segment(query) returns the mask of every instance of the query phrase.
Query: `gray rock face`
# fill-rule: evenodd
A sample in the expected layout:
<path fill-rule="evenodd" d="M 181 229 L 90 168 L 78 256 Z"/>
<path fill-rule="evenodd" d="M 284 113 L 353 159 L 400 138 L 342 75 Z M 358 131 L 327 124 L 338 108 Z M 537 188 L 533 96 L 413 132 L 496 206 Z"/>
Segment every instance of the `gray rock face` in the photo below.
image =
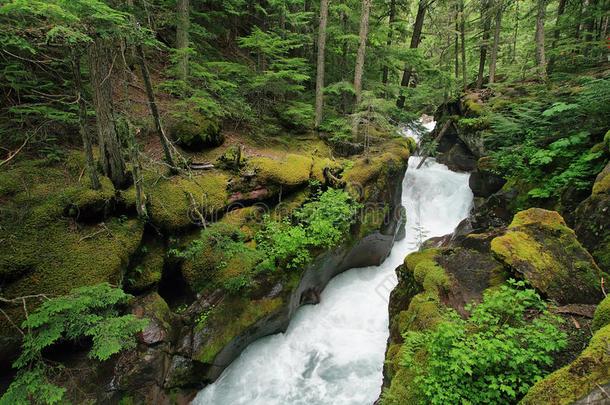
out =
<path fill-rule="evenodd" d="M 610 405 L 610 383 L 601 386 L 596 388 L 590 393 L 584 397 L 574 402 L 573 405 Z"/>

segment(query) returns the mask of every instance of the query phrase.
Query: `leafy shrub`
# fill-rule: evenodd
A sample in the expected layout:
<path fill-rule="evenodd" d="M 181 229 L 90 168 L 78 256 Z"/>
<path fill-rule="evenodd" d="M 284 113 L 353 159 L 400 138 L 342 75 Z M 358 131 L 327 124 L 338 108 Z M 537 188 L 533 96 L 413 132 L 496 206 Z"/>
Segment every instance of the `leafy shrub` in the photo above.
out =
<path fill-rule="evenodd" d="M 320 194 L 318 200 L 310 202 L 304 205 L 302 209 L 295 214 L 305 227 L 306 234 L 311 244 L 317 247 L 324 247 L 329 248 L 335 245 L 349 232 L 349 228 L 359 207 L 356 203 L 352 202 L 351 198 L 348 194 L 341 190 L 333 189 L 329 189 L 325 192 Z"/>
<path fill-rule="evenodd" d="M 42 351 L 62 339 L 76 340 L 83 337 L 91 337 L 93 344 L 89 352 L 89 358 L 104 360 L 124 349 L 134 348 L 136 344 L 134 334 L 144 329 L 148 324 L 148 319 L 137 319 L 133 314 L 119 315 L 118 306 L 126 303 L 131 297 L 120 289 L 112 287 L 107 282 L 102 284 L 74 289 L 69 295 L 51 299 L 42 303 L 40 307 L 23 322 L 22 329 L 29 331 L 24 335 L 21 354 L 12 366 L 19 369 L 14 381 L 0 400 L 0 404 L 29 404 L 33 400 L 37 403 L 55 404 L 62 400 L 65 389 L 55 386 L 51 380 L 51 375 L 57 370 L 46 364 L 43 358 Z"/>
<path fill-rule="evenodd" d="M 272 271 L 278 268 L 297 268 L 307 263 L 311 258 L 309 249 L 320 248 L 329 248 L 335 246 L 348 234 L 350 225 L 353 223 L 355 214 L 360 208 L 360 204 L 352 200 L 350 196 L 343 191 L 329 188 L 326 192 L 318 194 L 317 199 L 305 204 L 294 216 L 300 221 L 293 225 L 288 218 L 278 222 L 266 217 L 264 228 L 256 235 L 257 246 L 267 257 L 259 266 L 258 271 Z"/>
<path fill-rule="evenodd" d="M 559 318 L 549 313 L 545 304 L 533 289 L 524 289 L 526 283 L 511 281 L 499 289 L 486 295 L 480 304 L 467 307 L 472 310 L 470 317 L 464 321 L 454 310 L 449 310 L 444 321 L 434 330 L 426 332 L 406 332 L 402 365 L 414 368 L 418 374 L 414 380 L 429 404 L 512 404 L 518 401 L 532 385 L 544 377 L 553 363 L 551 354 L 566 347 L 566 336 L 558 327 Z M 414 355 L 420 350 L 426 350 L 427 362 L 414 362 Z"/>
<path fill-rule="evenodd" d="M 310 241 L 302 224 L 292 225 L 288 218 L 278 222 L 266 217 L 264 227 L 256 236 L 257 244 L 257 248 L 264 252 L 267 257 L 262 263 L 258 270 L 271 270 L 277 268 L 286 268 L 290 269 L 297 268 L 308 262 L 311 258 L 307 246 Z"/>

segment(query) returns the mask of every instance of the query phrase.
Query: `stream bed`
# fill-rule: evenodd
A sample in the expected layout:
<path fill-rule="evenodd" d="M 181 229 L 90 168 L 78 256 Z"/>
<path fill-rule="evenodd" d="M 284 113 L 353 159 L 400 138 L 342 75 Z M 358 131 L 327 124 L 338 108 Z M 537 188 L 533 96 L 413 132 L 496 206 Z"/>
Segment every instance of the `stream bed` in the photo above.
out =
<path fill-rule="evenodd" d="M 452 172 L 445 166 L 428 158 L 420 170 L 416 170 L 420 157 L 412 156 L 403 182 L 402 203 L 407 213 L 406 237 L 394 244 L 391 254 L 381 265 L 348 270 L 332 279 L 321 295 L 321 303 L 299 308 L 285 333 L 269 336 L 253 343 L 227 368 L 217 381 L 199 392 L 192 404 L 199 405 L 234 405 L 238 404 L 263 405 L 372 404 L 380 395 L 384 357 L 388 334 L 388 298 L 397 281 L 394 271 L 409 252 L 416 250 L 420 240 L 451 233 L 471 209 L 473 196 L 468 184 L 469 174 Z"/>

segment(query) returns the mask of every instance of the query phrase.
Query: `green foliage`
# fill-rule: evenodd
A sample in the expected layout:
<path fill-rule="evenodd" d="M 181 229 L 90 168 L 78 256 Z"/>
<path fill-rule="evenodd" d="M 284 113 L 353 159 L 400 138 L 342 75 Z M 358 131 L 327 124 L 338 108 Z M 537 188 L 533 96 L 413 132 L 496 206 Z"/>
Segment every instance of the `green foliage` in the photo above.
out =
<path fill-rule="evenodd" d="M 599 119 L 610 112 L 607 106 L 610 102 L 610 80 L 584 79 L 580 81 L 583 88 L 563 101 L 548 100 L 550 95 L 546 92 L 539 97 L 525 99 L 524 102 L 512 104 L 509 108 L 492 113 L 491 118 L 493 132 L 487 136 L 491 146 L 493 159 L 498 163 L 500 172 L 534 186 L 529 193 L 534 198 L 559 197 L 569 185 L 577 190 L 589 190 L 594 179 L 605 163 L 605 151 L 591 148 L 602 135 L 601 130 L 604 126 L 604 121 Z"/>
<path fill-rule="evenodd" d="M 329 248 L 335 245 L 349 233 L 349 227 L 354 222 L 355 215 L 359 208 L 359 204 L 352 202 L 350 196 L 343 191 L 329 188 L 326 192 L 320 194 L 317 201 L 315 200 L 304 205 L 302 209 L 295 214 L 304 226 L 311 245 Z"/>
<path fill-rule="evenodd" d="M 131 297 L 120 289 L 112 287 L 107 282 L 98 285 L 76 288 L 69 295 L 51 299 L 43 302 L 38 309 L 23 322 L 22 329 L 29 331 L 23 338 L 22 353 L 12 366 L 19 369 L 16 378 L 0 401 L 1 404 L 28 404 L 33 402 L 53 404 L 60 401 L 65 389 L 54 386 L 48 377 L 51 371 L 44 362 L 42 351 L 62 339 L 76 340 L 85 337 L 91 337 L 93 344 L 89 352 L 90 358 L 102 361 L 123 350 L 135 347 L 134 333 L 144 330 L 148 323 L 148 319 L 137 319 L 134 314 L 120 315 L 118 306 L 125 304 Z"/>
<path fill-rule="evenodd" d="M 50 382 L 50 371 L 37 364 L 30 369 L 19 370 L 16 375 L 14 381 L 0 399 L 0 405 L 18 405 L 45 404 L 51 405 L 61 402 L 66 389 L 58 387 Z"/>
<path fill-rule="evenodd" d="M 486 403 L 513 404 L 526 394 L 530 386 L 543 378 L 548 372 L 553 363 L 552 354 L 566 347 L 566 336 L 558 327 L 559 318 L 550 314 L 546 305 L 535 291 L 527 288 L 524 282 L 511 280 L 499 289 L 487 293 L 480 305 L 472 304 L 466 308 L 471 310 L 470 318 L 463 320 L 454 310 L 449 310 L 444 321 L 434 330 L 424 332 L 406 332 L 402 365 L 416 369 L 418 374 L 415 381 L 429 404 L 482 404 Z M 423 348 L 427 352 L 426 363 L 414 362 L 414 353 Z"/>
<path fill-rule="evenodd" d="M 250 271 L 262 258 L 260 252 L 245 244 L 247 238 L 245 234 L 236 228 L 221 222 L 215 222 L 202 231 L 200 237 L 194 241 L 184 251 L 170 250 L 170 253 L 189 260 L 192 263 L 183 270 L 185 277 L 193 289 L 198 292 L 203 291 L 213 285 L 218 285 L 230 293 L 237 294 L 244 292 L 252 283 Z"/>
<path fill-rule="evenodd" d="M 330 188 L 326 192 L 318 194 L 317 199 L 305 204 L 294 216 L 300 221 L 294 225 L 288 218 L 278 222 L 266 217 L 264 228 L 256 235 L 257 247 L 266 255 L 266 259 L 259 266 L 259 271 L 272 271 L 279 268 L 293 269 L 301 267 L 311 259 L 310 250 L 316 248 L 330 248 L 337 245 L 347 234 L 356 214 L 360 208 L 360 204 L 352 200 L 350 196 L 343 191 Z"/>

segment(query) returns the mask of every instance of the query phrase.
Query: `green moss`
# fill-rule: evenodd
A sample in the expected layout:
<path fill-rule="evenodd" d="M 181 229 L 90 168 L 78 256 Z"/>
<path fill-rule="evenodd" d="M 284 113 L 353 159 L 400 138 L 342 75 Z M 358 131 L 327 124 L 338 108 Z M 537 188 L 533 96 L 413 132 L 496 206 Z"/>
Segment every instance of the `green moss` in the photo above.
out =
<path fill-rule="evenodd" d="M 325 184 L 326 180 L 324 176 L 323 172 L 325 168 L 331 169 L 331 171 L 338 171 L 342 169 L 342 163 L 332 160 L 328 158 L 314 158 L 313 165 L 311 171 L 311 175 L 312 179 L 318 181 L 323 184 Z"/>
<path fill-rule="evenodd" d="M 24 185 L 22 182 L 22 179 L 20 175 L 20 171 L 14 170 L 10 170 L 8 171 L 0 172 L 0 197 L 9 197 L 23 189 Z"/>
<path fill-rule="evenodd" d="M 31 227 L 26 224 L 17 238 L 0 248 L 0 265 L 4 280 L 13 280 L 3 288 L 3 296 L 9 298 L 35 294 L 65 294 L 77 287 L 96 284 L 106 281 L 116 285 L 120 283 L 124 270 L 127 266 L 131 257 L 140 245 L 143 232 L 143 224 L 136 220 L 124 221 L 112 220 L 106 221 L 105 225 L 75 229 L 66 221 L 56 220 L 48 222 L 44 227 L 38 225 Z M 11 311 L 10 315 L 16 323 L 20 323 L 22 316 L 21 310 Z M 3 319 L 1 327 L 6 332 L 10 327 Z"/>
<path fill-rule="evenodd" d="M 416 373 L 412 368 L 402 367 L 397 372 L 391 383 L 390 388 L 383 394 L 382 401 L 382 405 L 403 405 L 407 404 L 411 405 L 422 404 L 426 403 L 425 397 L 418 390 L 414 389 L 416 385 L 414 381 Z"/>
<path fill-rule="evenodd" d="M 365 236 L 375 231 L 379 231 L 383 225 L 389 209 L 389 204 L 385 204 L 381 206 L 376 205 L 371 208 L 367 207 L 365 208 L 364 215 L 361 220 L 359 225 L 359 229 L 358 240 Z"/>
<path fill-rule="evenodd" d="M 80 151 L 70 151 L 67 156 L 62 165 L 74 176 L 80 176 L 82 172 L 82 177 L 87 180 L 86 166 L 87 164 L 84 152 Z"/>
<path fill-rule="evenodd" d="M 477 164 L 477 170 L 480 172 L 491 172 L 497 169 L 497 165 L 490 157 L 486 156 L 478 159 Z"/>
<path fill-rule="evenodd" d="M 213 118 L 205 117 L 202 113 L 191 113 L 184 119 L 182 119 L 173 125 L 171 132 L 173 138 L 179 141 L 181 145 L 191 149 L 197 150 L 208 147 L 213 147 L 221 145 L 225 140 L 224 136 L 221 132 L 222 122 L 219 118 Z"/>
<path fill-rule="evenodd" d="M 408 146 L 408 147 L 410 154 L 414 153 L 416 151 L 417 147 L 417 142 L 411 137 L 407 137 L 406 139 Z"/>
<path fill-rule="evenodd" d="M 554 230 L 565 230 L 567 226 L 564 220 L 558 212 L 536 208 L 532 208 L 527 210 L 519 212 L 514 216 L 513 220 L 509 226 L 509 228 L 515 228 L 532 224 Z"/>
<path fill-rule="evenodd" d="M 162 327 L 167 331 L 171 331 L 172 326 L 171 325 L 172 319 L 174 315 L 171 311 L 166 301 L 156 292 L 151 292 L 143 298 L 137 298 L 139 306 L 136 306 L 136 310 L 134 312 L 139 316 L 146 318 L 152 318 Z"/>
<path fill-rule="evenodd" d="M 567 405 L 586 395 L 598 387 L 610 382 L 610 351 L 607 346 L 610 339 L 610 325 L 606 325 L 595 333 L 587 347 L 577 359 L 569 365 L 554 372 L 534 385 L 519 404 L 526 405 L 536 405 L 540 404 L 559 405 Z"/>
<path fill-rule="evenodd" d="M 187 251 L 187 257 L 182 266 L 182 275 L 193 292 L 202 292 L 222 287 L 232 293 L 236 292 L 247 285 L 253 274 L 254 269 L 261 259 L 261 254 L 252 247 L 243 243 L 248 238 L 236 228 L 224 223 L 220 222 L 210 225 Z"/>
<path fill-rule="evenodd" d="M 193 177 L 193 179 L 175 178 L 169 181 L 160 182 L 148 192 L 149 208 L 149 215 L 153 223 L 168 231 L 180 231 L 187 228 L 200 219 L 194 209 L 193 199 L 198 211 L 205 216 L 211 216 L 223 210 L 228 205 L 228 196 L 227 187 L 228 179 L 226 175 L 219 173 L 210 173 L 205 175 Z"/>
<path fill-rule="evenodd" d="M 138 265 L 136 265 L 126 277 L 128 280 L 128 285 L 131 289 L 138 290 L 143 290 L 148 289 L 156 285 L 161 279 L 165 261 L 165 248 L 163 244 L 158 242 L 147 243 L 141 250 L 145 250 L 143 258 Z"/>
<path fill-rule="evenodd" d="M 242 298 L 236 298 L 230 301 L 225 301 L 211 313 L 203 325 L 196 325 L 196 331 L 203 331 L 202 338 L 205 342 L 193 356 L 194 359 L 203 363 L 212 363 L 217 354 L 233 339 L 243 333 L 261 319 L 279 309 L 283 305 L 283 301 L 280 297 L 273 299 L 264 299 L 252 301 Z"/>
<path fill-rule="evenodd" d="M 402 346 L 402 344 L 390 343 L 385 356 L 386 359 L 385 364 L 387 365 L 386 370 L 386 374 L 389 379 L 392 380 L 400 368 L 400 362 L 401 358 L 400 354 L 400 350 Z"/>
<path fill-rule="evenodd" d="M 221 222 L 240 230 L 246 237 L 249 240 L 253 239 L 256 233 L 262 226 L 262 214 L 257 207 L 246 207 L 231 211 L 224 215 Z"/>
<path fill-rule="evenodd" d="M 310 178 L 313 162 L 312 158 L 308 156 L 293 154 L 288 154 L 280 160 L 266 157 L 251 158 L 250 163 L 255 169 L 258 177 L 262 184 L 273 183 L 271 184 L 292 186 L 301 185 L 308 183 Z"/>
<path fill-rule="evenodd" d="M 606 297 L 598 306 L 595 312 L 592 324 L 592 330 L 595 331 L 600 329 L 605 326 L 610 324 L 610 297 Z"/>
<path fill-rule="evenodd" d="M 440 249 L 426 249 L 422 251 L 417 251 L 412 253 L 407 256 L 404 261 L 404 265 L 412 272 L 414 272 L 416 265 L 423 261 L 432 261 Z"/>
<path fill-rule="evenodd" d="M 287 198 L 283 199 L 273 210 L 270 214 L 272 219 L 279 221 L 283 219 L 292 215 L 294 211 L 302 207 L 306 203 L 309 198 L 311 193 L 310 188 L 306 188 L 306 189 L 290 194 Z M 256 225 L 263 225 L 260 222 Z"/>
<path fill-rule="evenodd" d="M 604 137 L 604 143 L 605 143 L 607 147 L 609 152 L 610 152 L 610 130 L 608 131 L 607 131 Z"/>
<path fill-rule="evenodd" d="M 465 100 L 464 105 L 467 111 L 466 110 L 466 115 L 469 116 L 476 116 L 474 117 L 480 116 L 484 114 L 484 109 L 482 103 L 477 103 L 477 101 L 471 97 L 467 97 Z"/>
<path fill-rule="evenodd" d="M 602 172 L 598 175 L 594 184 L 592 192 L 592 196 L 598 196 L 602 194 L 610 194 L 610 165 L 607 165 Z"/>
<path fill-rule="evenodd" d="M 559 303 L 585 303 L 592 302 L 599 296 L 601 272 L 587 251 L 581 246 L 572 230 L 567 227 L 562 217 L 556 212 L 535 208 L 518 213 L 504 235 L 494 238 L 491 243 L 491 249 L 494 255 L 531 282 L 533 286 Z"/>
<path fill-rule="evenodd" d="M 101 187 L 99 190 L 93 190 L 85 185 L 81 185 L 77 187 L 68 187 L 62 192 L 66 201 L 66 206 L 64 212 L 69 216 L 79 219 L 88 220 L 94 218 L 102 219 L 105 213 L 108 209 L 111 201 L 115 196 L 115 190 L 109 178 L 103 176 L 99 176 Z"/>
<path fill-rule="evenodd" d="M 389 167 L 403 167 L 406 163 L 410 155 L 410 143 L 408 138 L 398 138 L 388 141 L 379 147 L 382 152 L 376 155 L 373 155 L 368 158 L 361 158 L 356 160 L 353 166 L 345 171 L 343 178 L 347 183 L 361 187 L 373 182 L 382 176 Z"/>
<path fill-rule="evenodd" d="M 408 330 L 413 331 L 423 331 L 432 330 L 444 320 L 443 315 L 445 309 L 443 304 L 440 302 L 436 291 L 425 291 L 414 296 L 409 305 L 406 316 L 406 322 L 403 326 L 402 331 L 404 332 Z"/>

